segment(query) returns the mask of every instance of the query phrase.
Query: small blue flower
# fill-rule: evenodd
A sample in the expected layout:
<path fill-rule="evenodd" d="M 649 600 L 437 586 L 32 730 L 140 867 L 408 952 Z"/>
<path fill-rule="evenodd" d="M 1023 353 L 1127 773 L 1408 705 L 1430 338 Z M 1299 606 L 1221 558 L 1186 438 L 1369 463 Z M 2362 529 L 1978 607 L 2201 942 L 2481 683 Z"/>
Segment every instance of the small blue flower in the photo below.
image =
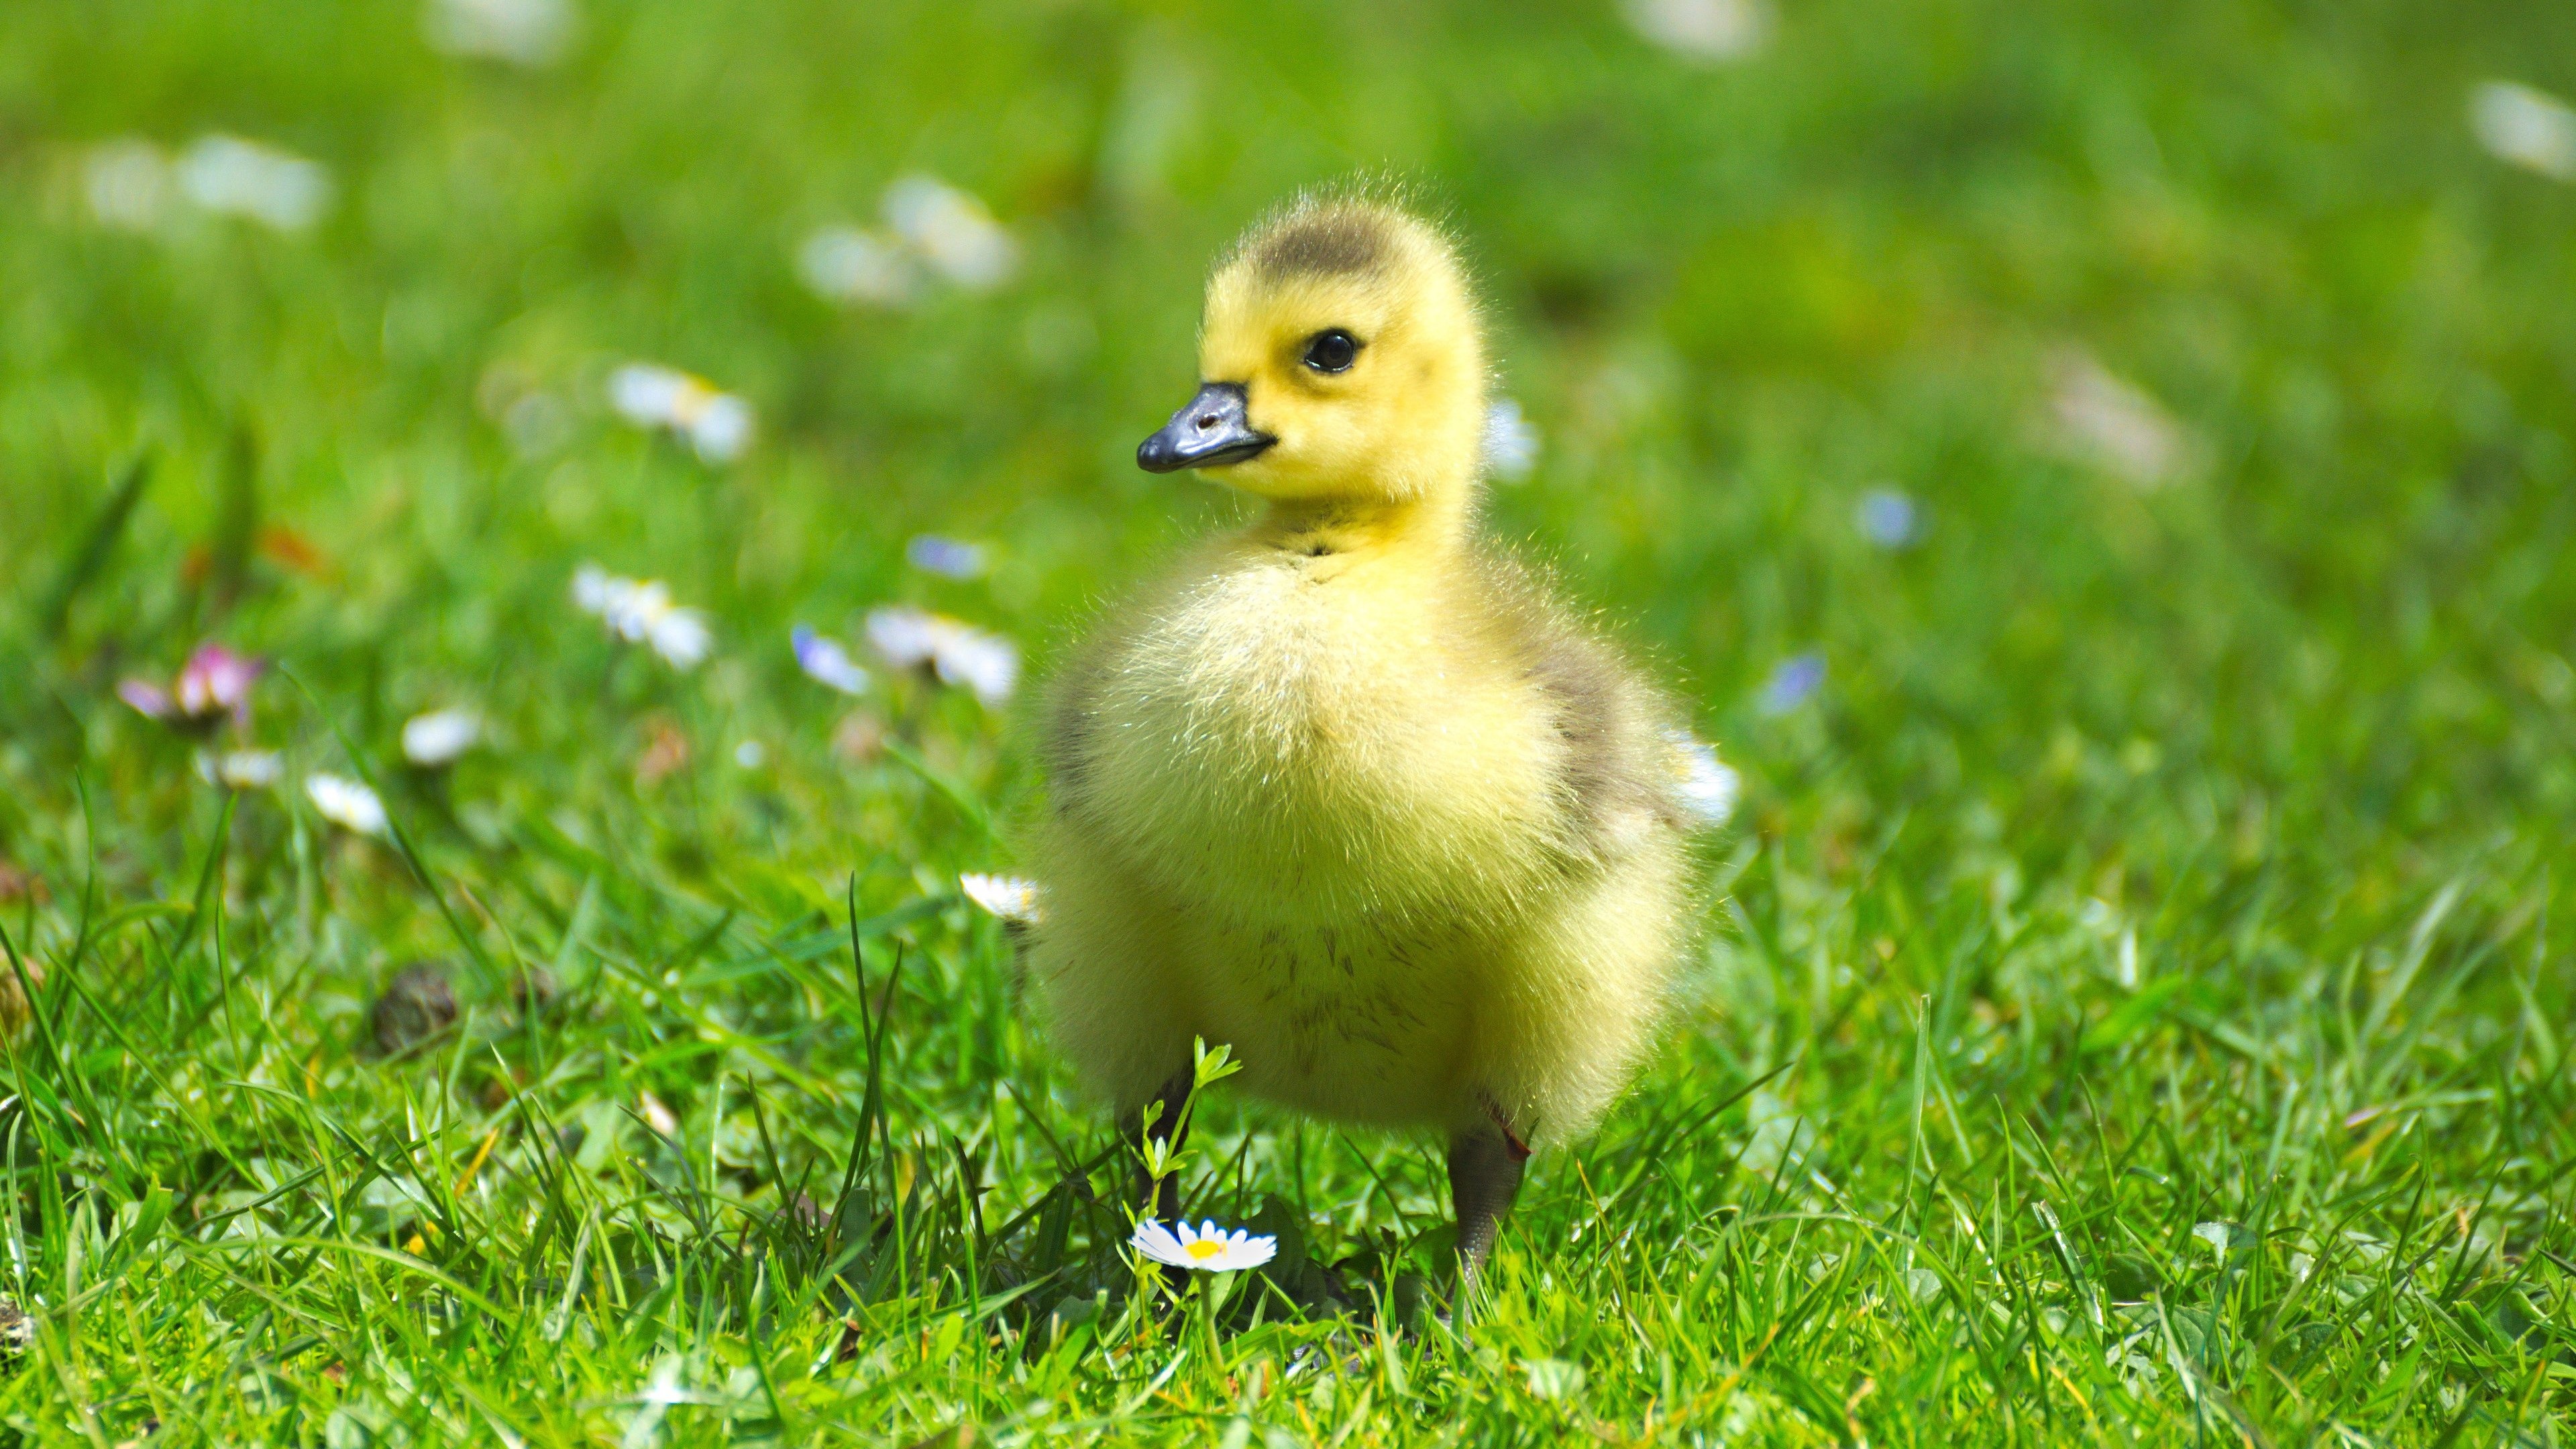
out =
<path fill-rule="evenodd" d="M 914 536 L 906 547 L 907 560 L 915 567 L 930 573 L 953 579 L 968 580 L 981 576 L 986 570 L 986 552 L 980 545 L 935 535 Z"/>
<path fill-rule="evenodd" d="M 1800 707 L 1819 691 L 1826 677 L 1826 665 L 1822 654 L 1808 651 L 1780 662 L 1762 687 L 1756 705 L 1767 717 L 1784 715 Z"/>
<path fill-rule="evenodd" d="M 839 692 L 850 695 L 862 694 L 869 686 L 871 675 L 851 658 L 838 641 L 817 634 L 810 627 L 800 624 L 792 630 L 793 648 L 800 667 L 811 677 Z"/>
<path fill-rule="evenodd" d="M 1858 500 L 1856 522 L 1864 537 L 1877 546 L 1892 550 L 1909 547 L 1918 540 L 1921 521 L 1919 507 L 1913 498 L 1895 489 L 1882 488 L 1868 491 Z"/>

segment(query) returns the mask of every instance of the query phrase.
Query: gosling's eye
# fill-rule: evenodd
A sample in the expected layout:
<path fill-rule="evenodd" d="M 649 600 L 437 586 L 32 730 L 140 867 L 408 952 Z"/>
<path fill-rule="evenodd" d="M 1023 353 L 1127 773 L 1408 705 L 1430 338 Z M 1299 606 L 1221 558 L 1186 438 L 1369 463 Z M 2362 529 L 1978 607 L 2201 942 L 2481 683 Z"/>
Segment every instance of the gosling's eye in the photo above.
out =
<path fill-rule="evenodd" d="M 1307 366 L 1322 373 L 1338 373 L 1347 371 L 1353 364 L 1362 344 L 1346 330 L 1335 328 L 1318 333 L 1310 339 L 1303 360 Z"/>

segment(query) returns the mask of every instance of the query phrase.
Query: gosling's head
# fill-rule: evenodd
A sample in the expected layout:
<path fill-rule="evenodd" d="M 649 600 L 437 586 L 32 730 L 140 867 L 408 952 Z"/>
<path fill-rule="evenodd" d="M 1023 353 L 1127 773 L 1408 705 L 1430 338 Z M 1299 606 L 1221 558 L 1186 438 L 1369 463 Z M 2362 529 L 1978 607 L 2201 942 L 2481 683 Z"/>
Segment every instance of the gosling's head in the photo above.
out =
<path fill-rule="evenodd" d="M 1433 226 L 1390 206 L 1362 199 L 1303 200 L 1253 228 L 1221 264 L 1209 285 L 1202 331 L 1200 392 L 1137 450 L 1139 466 L 1158 473 L 1195 467 L 1236 488 L 1273 500 L 1405 504 L 1464 495 L 1475 474 L 1484 408 L 1485 366 L 1476 309 L 1454 250 Z"/>

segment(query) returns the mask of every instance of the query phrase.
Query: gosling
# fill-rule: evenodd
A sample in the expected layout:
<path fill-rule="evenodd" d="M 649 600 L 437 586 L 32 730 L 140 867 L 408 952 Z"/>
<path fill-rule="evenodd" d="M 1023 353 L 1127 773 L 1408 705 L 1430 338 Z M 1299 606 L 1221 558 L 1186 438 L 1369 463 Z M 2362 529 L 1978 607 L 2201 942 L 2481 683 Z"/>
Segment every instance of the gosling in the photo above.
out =
<path fill-rule="evenodd" d="M 1152 1102 L 1167 1135 L 1192 1084 L 1193 1038 L 1229 1045 L 1251 1093 L 1325 1119 L 1445 1130 L 1463 1288 L 1472 1289 L 1533 1148 L 1580 1136 L 1603 1115 L 1645 1050 L 1697 907 L 1686 852 L 1692 743 L 1663 697 L 1528 571 L 1477 535 L 1476 516 L 1488 369 L 1475 301 L 1451 244 L 1423 220 L 1369 199 L 1309 198 L 1256 226 L 1218 266 L 1205 297 L 1198 394 L 1137 450 L 1146 471 L 1199 470 L 1267 505 L 1251 526 L 1205 543 L 1096 630 L 1054 685 L 1044 734 L 1051 802 L 1031 844 L 1046 911 L 1027 940 L 1029 981 L 1054 1041 L 1131 1130 Z M 1176 1212 L 1176 1182 L 1146 1185 L 1157 1214 Z"/>

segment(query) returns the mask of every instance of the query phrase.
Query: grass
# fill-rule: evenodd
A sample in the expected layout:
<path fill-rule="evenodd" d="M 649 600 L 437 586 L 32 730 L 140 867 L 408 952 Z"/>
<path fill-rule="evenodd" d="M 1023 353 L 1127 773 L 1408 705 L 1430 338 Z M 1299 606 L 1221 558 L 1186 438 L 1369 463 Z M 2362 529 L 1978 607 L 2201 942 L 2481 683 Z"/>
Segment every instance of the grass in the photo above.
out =
<path fill-rule="evenodd" d="M 1649 46 L 1604 6 L 591 4 L 570 58 L 534 73 L 434 54 L 412 5 L 29 0 L 0 25 L 0 925 L 36 1008 L 0 1063 L 7 1286 L 31 1333 L 0 1383 L 0 1419 L 22 1443 L 713 1442 L 2562 1444 L 2576 1422 L 2573 828 L 2576 824 L 2576 193 L 2478 152 L 2465 98 L 2489 76 L 2576 91 L 2576 13 L 2552 4 L 1796 2 L 1757 55 L 1705 68 Z M 1433 1143 L 1295 1122 L 1212 1092 L 1190 1158 L 1192 1205 L 1288 1237 L 1280 1272 L 1157 1310 L 1119 1260 L 1113 1142 L 1018 1008 L 1005 936 L 955 894 L 1037 799 L 1027 714 L 887 672 L 855 707 L 796 673 L 786 633 L 908 599 L 1019 637 L 1039 675 L 1095 600 L 1231 510 L 1207 488 L 1137 474 L 1127 451 L 1187 390 L 1197 281 L 1235 227 L 1291 188 L 1370 167 L 1413 176 L 1466 238 L 1543 461 L 1489 511 L 1656 658 L 1747 781 L 1745 808 L 1705 857 L 1719 901 L 1656 1059 L 1595 1139 L 1536 1164 L 1469 1342 L 1423 1314 L 1446 1207 Z M 853 311 L 800 289 L 794 247 L 920 170 L 986 197 L 1023 249 L 1008 287 Z M 142 236 L 101 227 L 81 198 L 85 146 L 245 133 L 327 163 L 337 200 L 307 234 L 183 214 Z M 268 657 L 249 738 L 287 755 L 285 786 L 228 796 L 112 691 L 212 638 Z M 605 370 L 631 356 L 689 366 L 753 401 L 759 438 L 724 468 L 606 414 Z M 610 640 L 567 599 L 580 561 L 665 580 L 715 622 L 716 656 L 687 674 Z M 459 1013 L 431 1038 L 377 1048 L 372 1005 L 413 961 L 444 972 Z M 451 703 L 482 710 L 496 738 L 444 776 L 400 766 L 399 723 Z M 316 769 L 375 776 L 400 830 L 379 843 L 325 825 L 295 783 Z M 904 566 L 917 531 L 987 542 L 990 576 L 951 582 Z M 1880 548 L 1853 525 L 1870 488 L 1916 501 L 1920 541 Z M 1809 653 L 1825 682 L 1785 710 L 1764 681 Z M 2106 407 L 2132 453 L 2082 439 Z"/>

